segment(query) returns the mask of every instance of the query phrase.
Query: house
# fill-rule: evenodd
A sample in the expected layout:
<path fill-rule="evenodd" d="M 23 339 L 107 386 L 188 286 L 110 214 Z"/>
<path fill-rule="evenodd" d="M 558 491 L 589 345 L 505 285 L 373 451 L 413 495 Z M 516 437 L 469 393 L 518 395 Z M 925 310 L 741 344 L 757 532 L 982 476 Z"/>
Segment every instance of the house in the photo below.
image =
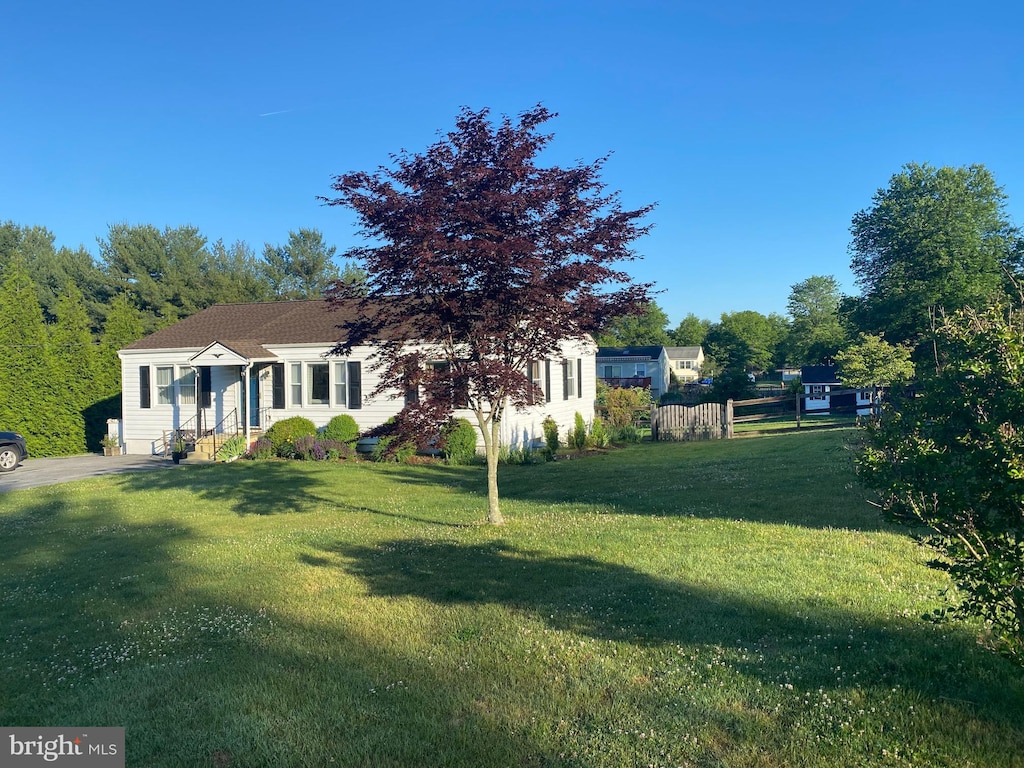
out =
<path fill-rule="evenodd" d="M 681 347 L 672 346 L 664 348 L 669 362 L 669 366 L 677 381 L 681 385 L 700 381 L 705 356 L 702 346 L 687 346 Z"/>
<path fill-rule="evenodd" d="M 373 347 L 355 347 L 347 358 L 338 358 L 328 353 L 345 335 L 339 326 L 350 318 L 344 309 L 331 309 L 324 300 L 216 305 L 137 341 L 118 352 L 122 367 L 122 438 L 127 454 L 162 454 L 174 429 L 194 434 L 225 433 L 253 437 L 280 419 L 303 415 L 321 427 L 337 414 L 350 414 L 362 431 L 380 425 L 403 409 L 403 395 L 370 397 L 380 378 L 368 362 Z M 565 432 L 572 425 L 577 411 L 590 421 L 596 392 L 594 346 L 565 341 L 558 356 L 530 364 L 529 374 L 545 393 L 544 401 L 524 411 L 510 410 L 501 421 L 501 441 L 512 447 L 543 439 L 542 420 L 550 414 Z M 455 412 L 476 424 L 468 410 Z"/>
<path fill-rule="evenodd" d="M 634 347 L 599 347 L 596 358 L 597 378 L 612 387 L 641 387 L 650 389 L 652 398 L 656 400 L 669 389 L 670 377 L 670 367 L 664 346 L 636 346 Z"/>
<path fill-rule="evenodd" d="M 801 370 L 801 379 L 804 391 L 807 396 L 804 400 L 804 410 L 809 414 L 820 413 L 831 413 L 835 409 L 843 409 L 847 412 L 854 412 L 858 415 L 865 415 L 871 412 L 871 392 L 867 390 L 858 390 L 853 392 L 843 386 L 837 375 L 835 366 L 829 365 L 818 366 L 804 366 Z M 831 394 L 839 390 L 845 390 L 842 394 Z"/>

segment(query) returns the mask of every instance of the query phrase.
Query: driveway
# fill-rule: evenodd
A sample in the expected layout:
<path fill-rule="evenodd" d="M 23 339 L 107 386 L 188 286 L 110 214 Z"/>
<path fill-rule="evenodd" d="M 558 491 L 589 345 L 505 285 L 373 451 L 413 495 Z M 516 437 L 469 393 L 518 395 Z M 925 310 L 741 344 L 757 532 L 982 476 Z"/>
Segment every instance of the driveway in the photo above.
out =
<path fill-rule="evenodd" d="M 110 474 L 167 469 L 175 466 L 171 461 L 159 456 L 125 455 L 108 457 L 98 454 L 88 454 L 78 456 L 54 458 L 27 458 L 12 472 L 0 473 L 0 492 L 11 490 L 18 490 L 49 485 L 103 475 Z"/>

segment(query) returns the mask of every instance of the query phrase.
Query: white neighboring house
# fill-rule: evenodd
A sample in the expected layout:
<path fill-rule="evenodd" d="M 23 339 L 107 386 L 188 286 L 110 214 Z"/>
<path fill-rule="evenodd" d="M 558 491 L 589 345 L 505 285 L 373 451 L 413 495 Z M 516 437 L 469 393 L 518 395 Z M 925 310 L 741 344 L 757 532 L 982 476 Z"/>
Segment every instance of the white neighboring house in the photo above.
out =
<path fill-rule="evenodd" d="M 807 413 L 829 413 L 832 408 L 851 408 L 855 406 L 857 415 L 868 415 L 871 411 L 871 390 L 858 390 L 854 393 L 835 395 L 831 393 L 836 390 L 848 390 L 837 377 L 835 366 L 822 365 L 820 366 L 806 366 L 801 369 L 801 381 L 806 395 L 804 408 Z"/>
<path fill-rule="evenodd" d="M 666 355 L 671 369 L 680 384 L 694 383 L 700 379 L 705 357 L 702 345 L 681 347 L 673 346 L 665 347 Z"/>
<path fill-rule="evenodd" d="M 373 347 L 356 347 L 346 359 L 327 354 L 345 336 L 339 325 L 347 318 L 322 300 L 216 305 L 139 340 L 118 352 L 122 368 L 122 438 L 127 454 L 163 454 L 173 430 L 243 434 L 250 440 L 279 419 L 302 415 L 321 427 L 337 414 L 348 413 L 363 431 L 381 424 L 402 410 L 404 396 L 368 398 L 380 379 L 367 363 Z M 512 447 L 543 440 L 542 420 L 550 415 L 565 433 L 573 424 L 576 411 L 592 421 L 595 395 L 595 345 L 565 341 L 557 357 L 531 364 L 528 375 L 544 389 L 544 401 L 523 411 L 509 410 L 501 421 L 501 442 Z M 455 411 L 477 426 L 471 411 Z"/>

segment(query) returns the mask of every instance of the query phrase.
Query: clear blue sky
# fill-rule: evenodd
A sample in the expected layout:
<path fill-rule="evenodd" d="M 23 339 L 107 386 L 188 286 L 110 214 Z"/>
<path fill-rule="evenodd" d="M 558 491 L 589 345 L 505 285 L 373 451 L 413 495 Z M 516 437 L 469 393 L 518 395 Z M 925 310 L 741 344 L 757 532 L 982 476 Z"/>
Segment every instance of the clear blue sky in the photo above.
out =
<path fill-rule="evenodd" d="M 49 227 L 59 245 L 86 246 L 95 256 L 110 223 L 196 226 L 211 240 L 284 243 L 290 229 L 317 227 L 341 252 L 358 242 L 350 214 L 318 203 L 336 173 L 375 169 L 398 149 L 422 150 L 450 126 L 461 105 L 514 115 L 540 101 L 557 113 L 550 162 L 590 161 L 613 150 L 603 177 L 629 207 L 657 201 L 653 233 L 636 244 L 644 259 L 630 267 L 634 275 L 665 290 L 657 299 L 675 323 L 690 311 L 714 321 L 724 311 L 784 312 L 790 285 L 814 274 L 833 274 L 854 293 L 847 250 L 850 219 L 907 161 L 946 165 L 985 164 L 1009 196 L 1009 215 L 1024 226 L 1024 7 L 1018 2 L 762 2 L 549 0 L 396 2 L 97 2 L 7 3 L 0 57 L 0 220 Z"/>

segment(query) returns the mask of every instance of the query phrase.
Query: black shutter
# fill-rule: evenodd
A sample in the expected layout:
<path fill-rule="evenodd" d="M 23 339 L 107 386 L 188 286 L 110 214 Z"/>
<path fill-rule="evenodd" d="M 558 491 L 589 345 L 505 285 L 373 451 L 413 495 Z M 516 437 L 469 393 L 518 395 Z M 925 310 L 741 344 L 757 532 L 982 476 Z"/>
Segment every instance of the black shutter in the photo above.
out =
<path fill-rule="evenodd" d="M 139 371 L 139 377 L 140 409 L 151 409 L 151 394 L 150 371 L 149 366 L 140 366 Z"/>
<path fill-rule="evenodd" d="M 349 361 L 347 365 L 348 391 L 348 409 L 360 409 L 362 397 L 361 394 L 361 363 L 357 361 Z"/>
<path fill-rule="evenodd" d="M 200 396 L 201 407 L 206 408 L 210 408 L 212 404 L 212 398 L 211 394 L 212 386 L 212 370 L 210 366 L 200 366 Z"/>
<path fill-rule="evenodd" d="M 551 402 L 551 365 L 550 360 L 545 360 L 545 402 Z"/>
<path fill-rule="evenodd" d="M 285 368 L 283 363 L 276 363 L 271 365 L 272 379 L 272 408 L 280 410 L 285 408 L 285 385 L 284 381 L 285 375 Z"/>
<path fill-rule="evenodd" d="M 578 399 L 583 397 L 582 372 L 582 358 L 576 360 L 577 368 L 577 376 L 576 378 L 577 394 Z"/>

